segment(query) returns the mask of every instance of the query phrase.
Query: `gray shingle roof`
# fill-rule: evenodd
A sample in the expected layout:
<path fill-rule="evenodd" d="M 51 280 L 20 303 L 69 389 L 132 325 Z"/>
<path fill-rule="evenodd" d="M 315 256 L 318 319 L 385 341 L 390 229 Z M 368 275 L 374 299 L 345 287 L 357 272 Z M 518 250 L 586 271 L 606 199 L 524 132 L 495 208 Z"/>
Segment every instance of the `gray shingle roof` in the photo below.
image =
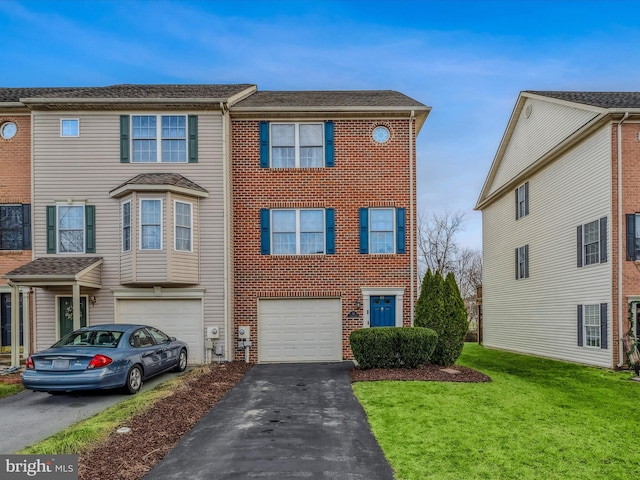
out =
<path fill-rule="evenodd" d="M 92 265 L 102 260 L 102 257 L 72 257 L 63 256 L 59 257 L 42 257 L 32 261 L 11 271 L 4 275 L 5 278 L 30 277 L 47 276 L 72 277 L 76 275 Z"/>
<path fill-rule="evenodd" d="M 390 90 L 355 90 L 353 91 L 259 91 L 239 102 L 233 107 L 248 108 L 279 107 L 394 107 L 426 107 L 425 105 L 401 93 Z"/>
<path fill-rule="evenodd" d="M 524 93 L 529 93 L 572 102 L 599 107 L 604 108 L 640 108 L 640 92 L 589 92 L 567 91 L 527 91 Z"/>
<path fill-rule="evenodd" d="M 122 84 L 102 87 L 16 88 L 0 88 L 0 102 L 16 102 L 22 99 L 32 98 L 83 99 L 147 99 L 154 98 L 179 99 L 183 98 L 214 99 L 225 99 L 238 94 L 249 88 L 256 87 L 252 84 L 175 84 L 155 85 L 133 84 Z"/>
<path fill-rule="evenodd" d="M 176 173 L 143 173 L 145 174 L 140 174 L 123 183 L 114 190 L 117 190 L 127 185 L 167 185 L 180 187 L 203 192 L 207 192 L 207 190 L 183 176 Z"/>

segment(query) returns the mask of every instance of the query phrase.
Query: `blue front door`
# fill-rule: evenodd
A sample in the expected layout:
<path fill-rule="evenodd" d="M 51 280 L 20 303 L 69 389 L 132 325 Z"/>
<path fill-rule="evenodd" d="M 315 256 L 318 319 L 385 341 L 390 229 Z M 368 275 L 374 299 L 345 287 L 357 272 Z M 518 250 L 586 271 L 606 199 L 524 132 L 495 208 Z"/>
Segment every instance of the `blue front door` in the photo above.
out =
<path fill-rule="evenodd" d="M 7 353 L 11 351 L 11 293 L 2 293 L 0 296 L 0 329 L 1 333 L 0 340 L 0 351 L 3 353 Z M 22 296 L 20 296 L 20 310 L 19 314 L 20 330 L 20 346 L 23 346 L 22 329 L 23 331 L 22 306 Z"/>
<path fill-rule="evenodd" d="M 395 296 L 370 296 L 370 327 L 378 327 L 395 326 Z"/>

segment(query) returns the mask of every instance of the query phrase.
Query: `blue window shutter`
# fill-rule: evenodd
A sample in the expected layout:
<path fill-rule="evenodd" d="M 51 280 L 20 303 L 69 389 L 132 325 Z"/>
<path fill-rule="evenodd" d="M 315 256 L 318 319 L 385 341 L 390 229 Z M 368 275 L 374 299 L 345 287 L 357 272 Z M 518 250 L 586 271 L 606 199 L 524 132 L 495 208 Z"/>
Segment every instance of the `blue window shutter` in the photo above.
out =
<path fill-rule="evenodd" d="M 270 209 L 260 209 L 260 218 L 261 252 L 262 255 L 270 255 Z"/>
<path fill-rule="evenodd" d="M 85 234 L 86 238 L 85 253 L 95 253 L 95 206 L 91 205 L 85 205 Z"/>
<path fill-rule="evenodd" d="M 577 227 L 577 266 L 578 268 L 582 267 L 582 225 L 581 225 Z"/>
<path fill-rule="evenodd" d="M 333 121 L 325 121 L 325 167 L 334 167 L 334 125 Z"/>
<path fill-rule="evenodd" d="M 188 163 L 198 163 L 198 115 L 188 115 Z"/>
<path fill-rule="evenodd" d="M 130 130 L 130 119 L 129 115 L 120 115 L 120 163 L 130 163 L 130 142 L 129 138 Z"/>
<path fill-rule="evenodd" d="M 335 210 L 332 208 L 325 209 L 326 237 L 326 254 L 335 254 Z"/>
<path fill-rule="evenodd" d="M 31 243 L 31 223 L 30 204 L 22 204 L 22 233 L 23 241 L 22 249 L 26 250 L 30 250 L 32 248 Z"/>
<path fill-rule="evenodd" d="M 56 245 L 56 206 L 46 206 L 46 217 L 47 237 L 46 235 L 47 253 L 50 254 L 54 254 L 57 252 Z"/>
<path fill-rule="evenodd" d="M 578 346 L 583 346 L 583 306 L 578 304 L 577 309 L 578 333 Z"/>
<path fill-rule="evenodd" d="M 604 263 L 608 261 L 607 242 L 607 217 L 602 217 L 600 220 L 600 226 L 599 230 L 600 232 L 600 263 Z"/>
<path fill-rule="evenodd" d="M 269 122 L 261 121 L 260 124 L 260 168 L 269 168 Z"/>
<path fill-rule="evenodd" d="M 368 208 L 360 208 L 359 212 L 360 222 L 360 254 L 367 254 L 368 252 Z"/>
<path fill-rule="evenodd" d="M 636 234 L 635 229 L 635 222 L 636 214 L 626 214 L 626 260 L 631 261 L 635 260 L 635 238 Z"/>
<path fill-rule="evenodd" d="M 406 208 L 396 208 L 396 253 L 401 254 L 406 253 Z"/>
<path fill-rule="evenodd" d="M 608 349 L 608 333 L 607 304 L 603 302 L 600 306 L 600 311 L 601 333 L 601 349 Z"/>

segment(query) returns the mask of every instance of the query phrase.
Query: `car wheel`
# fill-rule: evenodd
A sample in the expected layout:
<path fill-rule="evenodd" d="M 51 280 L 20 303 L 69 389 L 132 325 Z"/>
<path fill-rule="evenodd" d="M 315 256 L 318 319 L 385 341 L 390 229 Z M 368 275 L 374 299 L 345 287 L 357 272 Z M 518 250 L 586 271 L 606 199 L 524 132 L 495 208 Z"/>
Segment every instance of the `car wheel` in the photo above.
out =
<path fill-rule="evenodd" d="M 129 370 L 124 388 L 125 392 L 129 394 L 136 394 L 140 389 L 142 385 L 142 381 L 143 377 L 141 368 L 137 364 Z"/>
<path fill-rule="evenodd" d="M 180 351 L 178 359 L 178 362 L 174 369 L 174 371 L 178 372 L 182 372 L 186 369 L 187 365 L 187 352 L 184 348 L 180 350 Z"/>

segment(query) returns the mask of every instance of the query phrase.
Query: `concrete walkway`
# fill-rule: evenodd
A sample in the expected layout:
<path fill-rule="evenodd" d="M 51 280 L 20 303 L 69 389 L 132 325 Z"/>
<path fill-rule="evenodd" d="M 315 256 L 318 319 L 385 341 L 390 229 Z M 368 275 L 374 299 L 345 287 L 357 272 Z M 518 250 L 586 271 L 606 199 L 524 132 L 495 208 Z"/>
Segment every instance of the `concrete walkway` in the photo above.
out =
<path fill-rule="evenodd" d="M 256 365 L 247 374 L 181 441 L 145 478 L 145 480 L 180 479 L 251 479 L 262 478 L 276 480 L 291 478 L 346 480 L 352 479 L 373 480 L 393 480 L 393 473 L 371 432 L 362 408 L 352 392 L 349 377 L 350 361 L 341 363 Z"/>

